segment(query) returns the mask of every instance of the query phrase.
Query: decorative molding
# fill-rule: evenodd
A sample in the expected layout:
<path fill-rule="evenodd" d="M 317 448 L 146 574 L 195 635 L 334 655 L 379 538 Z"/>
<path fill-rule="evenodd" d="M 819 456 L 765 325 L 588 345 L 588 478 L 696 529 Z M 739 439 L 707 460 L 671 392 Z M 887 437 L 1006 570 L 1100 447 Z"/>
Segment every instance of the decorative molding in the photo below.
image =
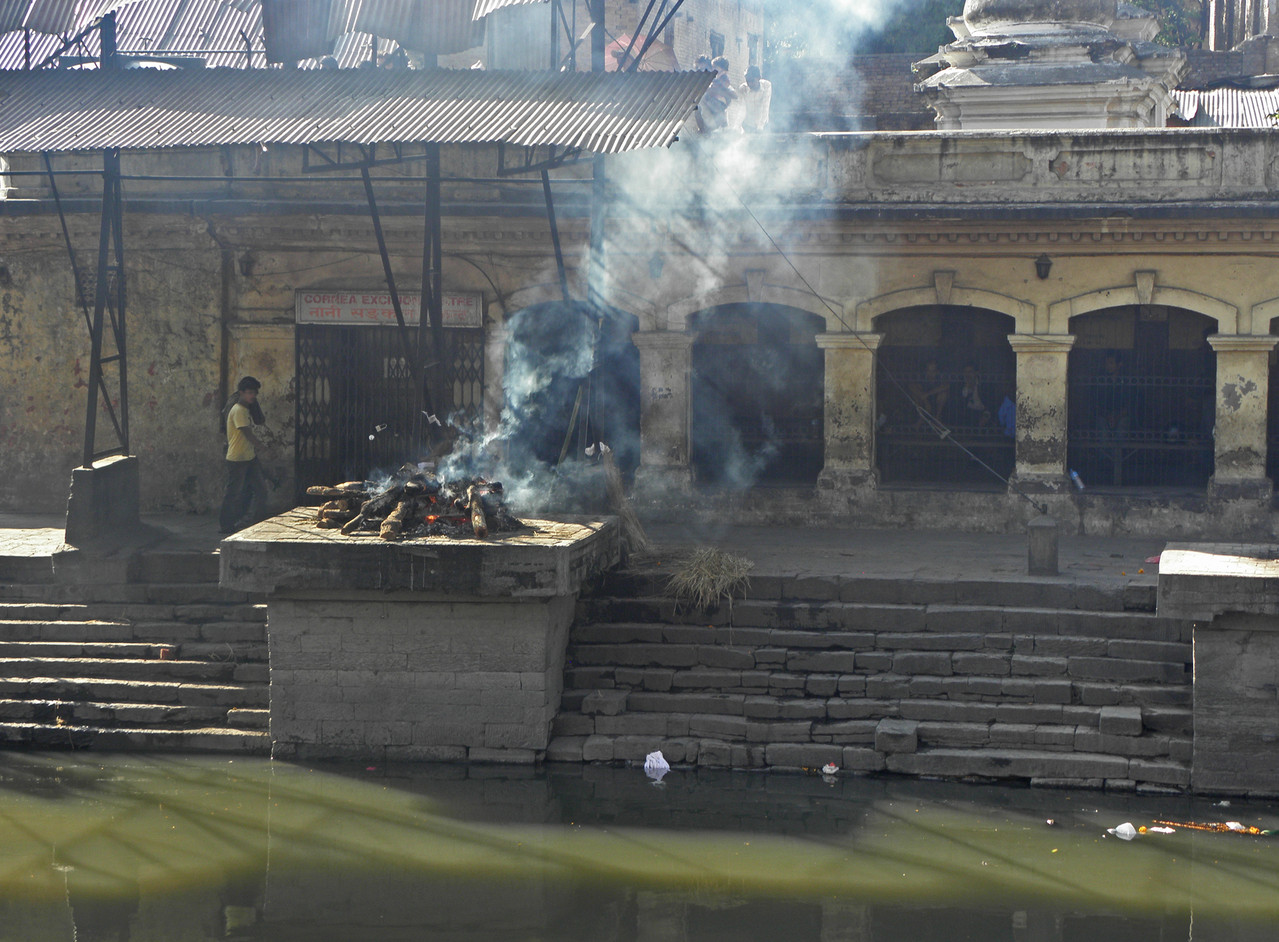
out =
<path fill-rule="evenodd" d="M 1018 333 L 1033 333 L 1035 308 L 1033 304 L 1013 297 L 978 289 L 955 287 L 953 283 L 949 290 L 949 306 L 973 307 L 990 310 L 1010 316 L 1014 319 Z M 905 289 L 888 293 L 862 302 L 856 306 L 856 324 L 860 330 L 873 330 L 875 318 L 887 313 L 905 308 L 938 305 L 938 289 L 935 285 L 930 287 Z"/>
<path fill-rule="evenodd" d="M 1030 334 L 1017 333 L 1008 335 L 1008 342 L 1016 354 L 1052 354 L 1067 355 L 1072 348 L 1076 340 L 1076 336 L 1069 334 L 1056 335 L 1044 334 Z"/>
<path fill-rule="evenodd" d="M 880 333 L 852 332 L 829 332 L 816 335 L 815 339 L 818 347 L 824 350 L 844 350 L 865 351 L 872 354 L 879 347 L 884 338 L 884 334 Z"/>
<path fill-rule="evenodd" d="M 1134 277 L 1139 305 L 1151 305 L 1155 285 L 1156 271 L 1137 271 Z"/>
<path fill-rule="evenodd" d="M 1049 327 L 1066 328 L 1069 318 L 1110 308 L 1149 303 L 1179 308 L 1202 314 L 1217 322 L 1219 333 L 1236 334 L 1240 320 L 1238 308 L 1224 300 L 1187 289 L 1152 285 L 1150 301 L 1142 301 L 1136 283 L 1097 290 L 1053 303 L 1049 309 Z"/>
<path fill-rule="evenodd" d="M 939 270 L 932 273 L 937 305 L 949 305 L 955 278 L 955 272 L 948 270 Z"/>
<path fill-rule="evenodd" d="M 744 273 L 747 297 L 748 301 L 754 303 L 758 303 L 762 300 L 763 284 L 763 279 L 766 272 L 762 269 L 746 269 Z"/>
<path fill-rule="evenodd" d="M 1244 336 L 1216 334 L 1205 338 L 1216 353 L 1242 353 L 1267 355 L 1279 342 L 1279 336 L 1267 335 Z"/>

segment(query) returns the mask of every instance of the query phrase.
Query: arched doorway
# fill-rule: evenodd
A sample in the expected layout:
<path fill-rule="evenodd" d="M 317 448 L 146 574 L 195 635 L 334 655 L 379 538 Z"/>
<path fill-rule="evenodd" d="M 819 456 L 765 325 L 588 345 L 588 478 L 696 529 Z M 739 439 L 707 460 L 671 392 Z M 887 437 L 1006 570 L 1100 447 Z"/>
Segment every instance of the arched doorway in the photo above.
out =
<path fill-rule="evenodd" d="M 824 392 L 824 356 L 814 338 L 826 328 L 821 317 L 781 305 L 744 303 L 717 306 L 692 315 L 688 327 L 695 335 L 691 357 L 691 467 L 695 482 L 714 486 L 747 487 L 758 485 L 813 486 L 824 462 L 823 400 Z"/>
<path fill-rule="evenodd" d="M 1002 487 L 993 471 L 1006 478 L 1012 471 L 1014 460 L 1015 355 L 1006 337 L 1015 331 L 1014 318 L 997 312 L 969 307 L 933 305 L 900 310 L 876 317 L 875 326 L 885 336 L 878 350 L 877 377 L 876 453 L 880 479 L 884 484 L 939 484 Z"/>
<path fill-rule="evenodd" d="M 1068 464 L 1088 487 L 1205 487 L 1213 471 L 1214 445 L 1216 356 L 1206 338 L 1217 330 L 1214 320 L 1195 312 L 1159 305 L 1129 305 L 1076 316 L 1070 320 L 1070 329 L 1077 339 L 1069 355 Z"/>
<path fill-rule="evenodd" d="M 632 474 L 639 461 L 639 354 L 630 337 L 639 326 L 636 317 L 612 308 L 596 309 L 582 303 L 547 302 L 522 309 L 507 318 L 502 430 L 512 467 L 530 464 L 553 466 L 582 459 L 586 447 L 599 440 L 609 445 L 623 474 Z"/>

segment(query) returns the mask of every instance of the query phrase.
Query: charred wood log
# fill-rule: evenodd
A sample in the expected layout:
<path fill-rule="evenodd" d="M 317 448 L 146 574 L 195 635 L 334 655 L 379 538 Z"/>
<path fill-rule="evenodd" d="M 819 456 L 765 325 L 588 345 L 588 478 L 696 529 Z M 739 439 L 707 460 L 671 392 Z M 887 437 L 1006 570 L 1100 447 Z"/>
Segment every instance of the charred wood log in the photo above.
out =
<path fill-rule="evenodd" d="M 386 516 L 381 525 L 379 534 L 382 539 L 391 541 L 400 539 L 406 524 L 410 521 L 414 521 L 421 516 L 421 506 L 418 498 L 405 498 Z"/>
<path fill-rule="evenodd" d="M 478 485 L 471 485 L 467 491 L 467 498 L 472 526 L 476 536 L 481 539 L 487 539 L 489 531 L 489 526 L 484 507 L 483 497 L 487 490 Z"/>

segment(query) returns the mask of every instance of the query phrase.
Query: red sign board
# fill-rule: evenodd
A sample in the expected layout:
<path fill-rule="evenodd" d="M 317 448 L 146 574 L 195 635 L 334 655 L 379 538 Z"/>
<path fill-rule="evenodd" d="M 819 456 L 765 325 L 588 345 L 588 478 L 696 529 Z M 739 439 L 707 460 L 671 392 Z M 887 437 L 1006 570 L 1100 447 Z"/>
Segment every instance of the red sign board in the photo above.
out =
<path fill-rule="evenodd" d="M 397 320 L 389 291 L 298 291 L 295 296 L 296 324 L 328 324 L 341 326 L 364 325 L 395 325 Z M 464 292 L 444 292 L 441 319 L 445 327 L 462 328 L 482 328 L 482 299 L 480 294 Z M 420 294 L 400 291 L 399 296 L 406 324 L 418 325 L 420 316 Z"/>

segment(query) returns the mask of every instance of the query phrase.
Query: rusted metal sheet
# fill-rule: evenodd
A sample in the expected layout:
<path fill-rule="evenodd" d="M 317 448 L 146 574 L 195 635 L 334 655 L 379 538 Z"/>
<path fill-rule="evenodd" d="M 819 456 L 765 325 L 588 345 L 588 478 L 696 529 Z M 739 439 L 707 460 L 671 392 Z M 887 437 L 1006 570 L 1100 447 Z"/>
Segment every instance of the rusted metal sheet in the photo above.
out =
<path fill-rule="evenodd" d="M 1180 114 L 1188 125 L 1198 127 L 1252 128 L 1273 128 L 1277 124 L 1271 116 L 1279 110 L 1279 89 L 1257 89 L 1219 88 L 1208 90 L 1176 90 L 1172 93 Z"/>
<path fill-rule="evenodd" d="M 711 72 L 595 73 L 490 72 L 479 70 L 252 70 L 218 69 L 195 72 L 130 70 L 111 73 L 52 70 L 0 75 L 0 153 L 187 147 L 267 143 L 506 143 L 526 147 L 555 146 L 606 154 L 670 144 L 710 83 Z"/>

